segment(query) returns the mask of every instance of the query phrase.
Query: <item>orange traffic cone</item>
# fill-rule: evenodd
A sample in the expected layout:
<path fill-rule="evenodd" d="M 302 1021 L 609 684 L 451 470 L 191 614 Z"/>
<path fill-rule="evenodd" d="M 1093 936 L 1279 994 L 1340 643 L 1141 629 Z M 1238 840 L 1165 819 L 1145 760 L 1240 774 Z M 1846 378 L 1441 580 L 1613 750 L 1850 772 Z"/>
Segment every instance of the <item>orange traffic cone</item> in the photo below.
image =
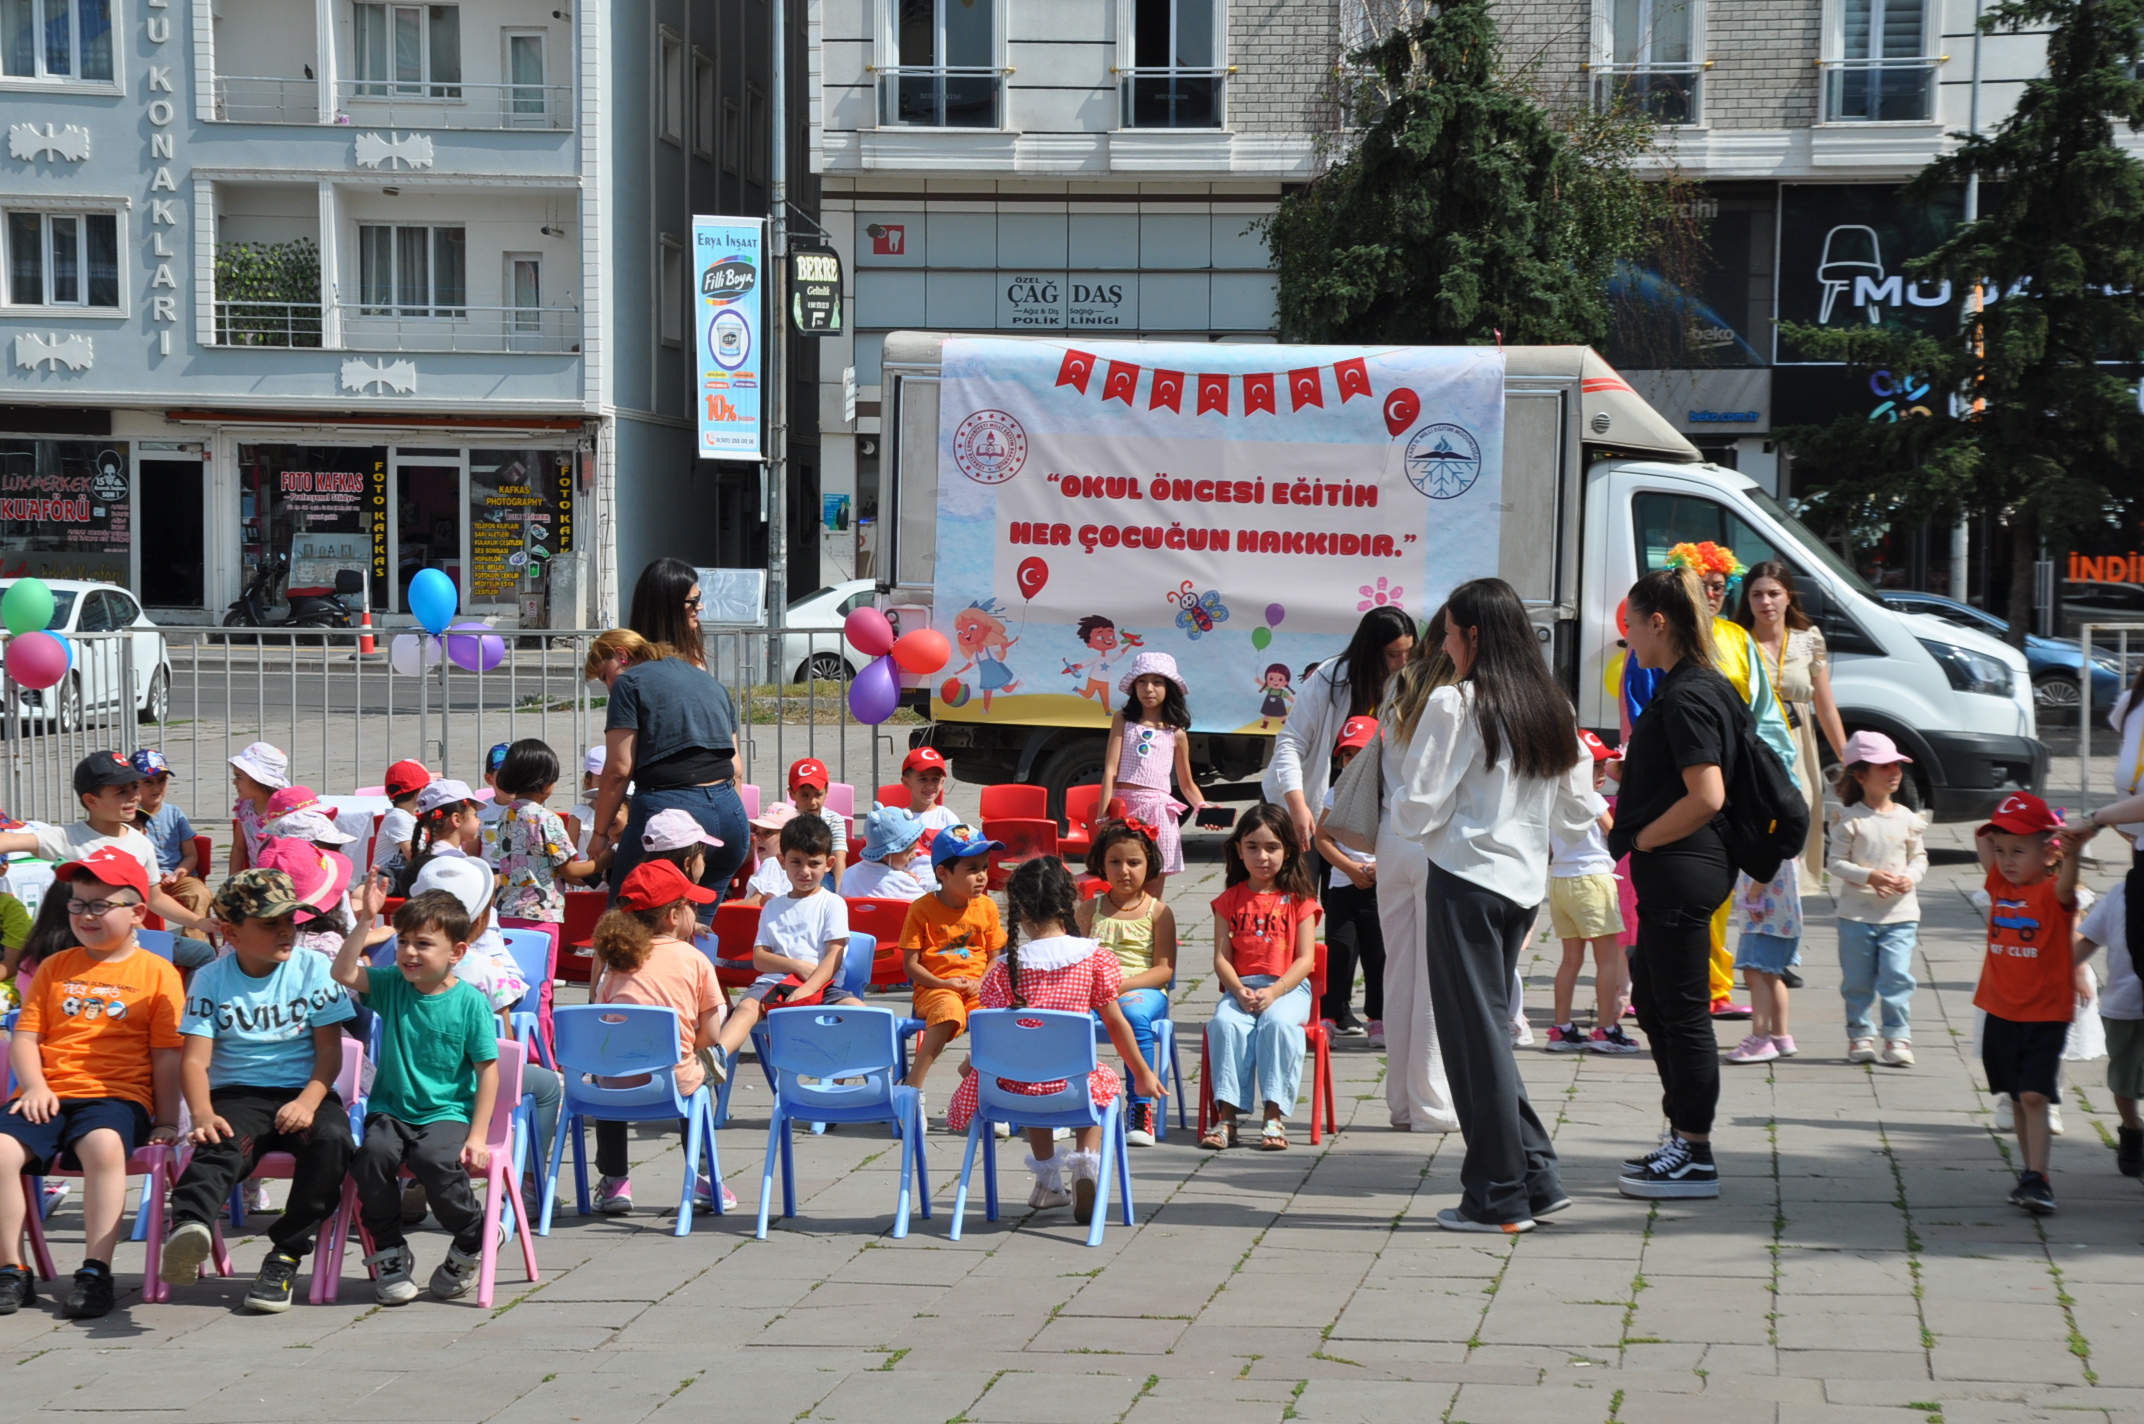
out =
<path fill-rule="evenodd" d="M 363 611 L 358 650 L 360 656 L 374 655 L 377 651 L 375 638 L 373 632 L 373 625 L 368 604 Z"/>

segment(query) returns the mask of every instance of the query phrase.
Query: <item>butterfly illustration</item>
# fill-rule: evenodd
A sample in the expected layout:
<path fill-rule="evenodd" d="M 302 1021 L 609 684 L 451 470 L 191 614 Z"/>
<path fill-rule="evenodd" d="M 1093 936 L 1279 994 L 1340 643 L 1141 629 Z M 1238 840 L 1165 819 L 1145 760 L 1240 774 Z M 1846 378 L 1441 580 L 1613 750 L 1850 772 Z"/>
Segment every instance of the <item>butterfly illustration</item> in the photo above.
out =
<path fill-rule="evenodd" d="M 1192 582 L 1187 580 L 1167 598 L 1180 608 L 1174 623 L 1193 641 L 1212 631 L 1217 623 L 1227 621 L 1230 612 L 1221 602 L 1217 590 L 1199 594 Z"/>

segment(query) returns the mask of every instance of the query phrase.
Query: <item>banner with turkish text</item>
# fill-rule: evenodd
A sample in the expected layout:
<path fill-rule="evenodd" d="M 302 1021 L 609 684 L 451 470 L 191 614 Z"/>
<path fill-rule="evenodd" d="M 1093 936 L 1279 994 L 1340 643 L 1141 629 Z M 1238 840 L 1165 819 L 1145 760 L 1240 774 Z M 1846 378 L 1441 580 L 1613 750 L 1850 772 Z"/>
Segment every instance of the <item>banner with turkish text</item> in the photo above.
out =
<path fill-rule="evenodd" d="M 1309 665 L 1339 652 L 1366 611 L 1389 605 L 1422 622 L 1458 582 L 1497 572 L 1505 360 L 1495 348 L 1368 348 L 952 338 L 943 349 L 934 617 L 956 649 L 933 689 L 934 717 L 1045 725 L 1103 725 L 1124 699 L 1117 685 L 1142 650 L 1170 653 L 1187 683 L 1197 731 L 1277 731 Z"/>

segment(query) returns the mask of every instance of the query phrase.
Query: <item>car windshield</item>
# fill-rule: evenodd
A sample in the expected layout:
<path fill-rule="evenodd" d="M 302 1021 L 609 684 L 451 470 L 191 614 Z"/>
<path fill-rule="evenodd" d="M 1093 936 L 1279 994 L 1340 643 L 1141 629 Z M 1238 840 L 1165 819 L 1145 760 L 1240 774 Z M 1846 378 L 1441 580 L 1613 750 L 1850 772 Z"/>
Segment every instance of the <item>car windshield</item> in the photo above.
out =
<path fill-rule="evenodd" d="M 835 589 L 831 586 L 825 586 L 805 595 L 793 599 L 787 604 L 787 608 L 792 611 L 821 598 L 834 593 Z"/>
<path fill-rule="evenodd" d="M 2004 621 L 1982 611 L 1948 602 L 1907 597 L 1903 598 L 1888 598 L 1884 600 L 1905 611 L 1931 615 L 1958 626 L 1992 633 L 1999 636 L 2008 629 Z"/>
<path fill-rule="evenodd" d="M 1772 496 L 1759 487 L 1751 487 L 1745 491 L 1746 495 L 1770 516 L 1787 536 L 1801 546 L 1803 552 L 1843 579 L 1853 589 L 1872 598 L 1879 598 L 1877 591 L 1827 544 L 1819 538 Z"/>

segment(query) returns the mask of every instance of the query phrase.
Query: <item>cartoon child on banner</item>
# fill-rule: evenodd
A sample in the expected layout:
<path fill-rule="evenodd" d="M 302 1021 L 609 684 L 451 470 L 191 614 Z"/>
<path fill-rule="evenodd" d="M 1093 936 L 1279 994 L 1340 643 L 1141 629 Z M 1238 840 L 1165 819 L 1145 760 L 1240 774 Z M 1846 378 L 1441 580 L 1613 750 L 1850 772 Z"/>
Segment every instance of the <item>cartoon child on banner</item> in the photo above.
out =
<path fill-rule="evenodd" d="M 955 642 L 967 659 L 953 674 L 975 667 L 983 711 L 987 714 L 993 694 L 1013 692 L 1020 684 L 1005 663 L 1005 653 L 1020 639 L 1009 636 L 996 599 L 986 598 L 970 605 L 954 617 Z"/>
<path fill-rule="evenodd" d="M 1084 663 L 1067 662 L 1065 672 L 1069 677 L 1086 673 L 1086 681 L 1076 694 L 1081 697 L 1091 697 L 1105 709 L 1109 709 L 1114 666 L 1131 650 L 1142 646 L 1142 637 L 1135 633 L 1120 633 L 1113 621 L 1103 615 L 1091 615 L 1080 620 L 1077 629 L 1078 638 L 1095 656 Z"/>
<path fill-rule="evenodd" d="M 1285 722 L 1294 694 L 1290 669 L 1284 663 L 1273 663 L 1266 668 L 1258 685 L 1264 695 L 1260 708 L 1260 730 L 1267 730 L 1277 722 Z"/>

